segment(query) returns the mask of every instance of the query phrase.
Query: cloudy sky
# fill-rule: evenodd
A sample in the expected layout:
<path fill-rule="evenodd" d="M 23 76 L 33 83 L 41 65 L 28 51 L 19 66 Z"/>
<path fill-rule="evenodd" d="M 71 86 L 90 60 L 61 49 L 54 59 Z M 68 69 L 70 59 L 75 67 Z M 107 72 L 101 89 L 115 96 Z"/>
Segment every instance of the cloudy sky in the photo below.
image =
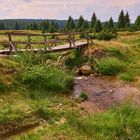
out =
<path fill-rule="evenodd" d="M 124 11 L 128 11 L 130 14 L 132 21 L 133 22 L 140 13 L 140 0 L 0 0 L 0 19 L 8 19 L 31 18 L 38 19 L 42 18 L 55 19 L 66 19 L 70 14 L 73 18 L 77 18 L 82 14 L 85 18 L 86 19 L 90 19 L 93 12 L 95 12 L 98 17 L 99 18 L 103 21 L 107 20 L 108 18 L 112 16 L 116 22 L 121 9 L 124 9 Z"/>

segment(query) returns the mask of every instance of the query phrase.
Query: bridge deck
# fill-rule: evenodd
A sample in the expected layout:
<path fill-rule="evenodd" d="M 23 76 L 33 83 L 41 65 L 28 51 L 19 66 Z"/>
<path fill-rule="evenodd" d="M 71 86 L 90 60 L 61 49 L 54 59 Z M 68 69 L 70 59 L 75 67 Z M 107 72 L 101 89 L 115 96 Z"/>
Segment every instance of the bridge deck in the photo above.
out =
<path fill-rule="evenodd" d="M 69 50 L 79 48 L 81 48 L 89 45 L 88 44 L 87 42 L 83 42 L 77 41 L 79 42 L 75 42 L 75 47 L 72 43 L 72 45 L 70 48 L 70 44 L 60 45 L 50 48 L 44 49 L 46 48 L 35 48 L 31 50 L 29 50 L 27 51 L 39 52 L 37 51 L 50 52 L 55 52 Z M 7 49 L 3 50 L 0 50 L 0 54 L 8 54 L 11 52 Z M 26 52 L 27 50 L 28 49 L 17 49 L 17 52 L 22 52 Z M 13 50 L 12 52 L 16 52 L 16 51 Z"/>

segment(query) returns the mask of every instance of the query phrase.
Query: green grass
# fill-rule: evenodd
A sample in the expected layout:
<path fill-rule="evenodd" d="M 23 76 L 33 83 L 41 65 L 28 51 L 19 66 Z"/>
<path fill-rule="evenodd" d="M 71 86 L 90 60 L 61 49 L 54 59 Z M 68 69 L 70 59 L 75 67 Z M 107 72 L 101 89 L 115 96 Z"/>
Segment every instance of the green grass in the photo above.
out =
<path fill-rule="evenodd" d="M 65 71 L 59 70 L 57 68 L 44 66 L 33 66 L 35 67 L 25 69 L 24 68 L 22 72 L 19 76 L 19 79 L 24 86 L 25 84 L 28 89 L 32 90 L 56 92 L 66 92 L 70 91 L 73 87 L 74 83 L 74 77 L 71 75 L 66 73 Z"/>
<path fill-rule="evenodd" d="M 98 68 L 99 72 L 104 75 L 111 75 L 115 76 L 116 75 L 124 69 L 124 67 L 123 63 L 116 58 L 114 57 L 105 57 L 107 58 L 103 58 L 99 61 Z"/>

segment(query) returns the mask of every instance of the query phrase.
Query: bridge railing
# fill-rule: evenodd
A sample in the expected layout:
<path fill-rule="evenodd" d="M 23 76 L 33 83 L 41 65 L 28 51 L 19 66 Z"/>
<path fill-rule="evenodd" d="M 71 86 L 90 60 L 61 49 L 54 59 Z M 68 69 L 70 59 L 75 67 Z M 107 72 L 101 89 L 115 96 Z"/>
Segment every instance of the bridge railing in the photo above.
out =
<path fill-rule="evenodd" d="M 0 36 L 7 36 L 8 40 L 6 41 L 0 41 L 0 44 L 7 44 L 8 46 L 9 52 L 13 52 L 12 51 L 16 52 L 18 49 L 16 45 L 25 45 L 25 47 L 24 49 L 30 50 L 34 49 L 32 47 L 32 45 L 42 45 L 46 46 L 43 48 L 47 48 L 51 49 L 53 46 L 57 46 L 58 44 L 67 43 L 68 43 L 70 48 L 72 47 L 76 47 L 76 46 L 75 42 L 80 40 L 80 37 L 78 36 L 84 36 L 83 39 L 86 39 L 88 45 L 90 43 L 89 32 L 79 32 L 63 33 L 57 33 L 39 34 L 25 33 L 11 32 L 7 32 L 5 33 L 0 33 Z M 27 41 L 14 40 L 15 35 L 17 37 L 26 37 Z M 43 39 L 44 40 L 34 41 L 32 39 L 33 37 L 42 37 Z"/>

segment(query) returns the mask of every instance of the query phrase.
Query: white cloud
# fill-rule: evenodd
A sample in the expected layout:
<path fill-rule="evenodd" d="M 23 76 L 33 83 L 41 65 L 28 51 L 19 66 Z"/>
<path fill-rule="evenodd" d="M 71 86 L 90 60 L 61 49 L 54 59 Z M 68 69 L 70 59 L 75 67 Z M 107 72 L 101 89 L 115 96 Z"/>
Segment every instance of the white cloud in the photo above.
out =
<path fill-rule="evenodd" d="M 74 18 L 78 18 L 81 14 L 85 16 L 86 19 L 90 19 L 91 15 L 92 15 L 93 11 L 97 13 L 98 17 L 104 20 L 112 16 L 116 19 L 121 9 L 124 9 L 130 11 L 131 16 L 134 20 L 139 13 L 138 7 L 136 10 L 137 5 L 140 5 L 140 4 L 139 0 L 0 0 L 0 17 L 1 19 L 6 18 L 47 18 L 66 19 L 71 14 Z"/>

